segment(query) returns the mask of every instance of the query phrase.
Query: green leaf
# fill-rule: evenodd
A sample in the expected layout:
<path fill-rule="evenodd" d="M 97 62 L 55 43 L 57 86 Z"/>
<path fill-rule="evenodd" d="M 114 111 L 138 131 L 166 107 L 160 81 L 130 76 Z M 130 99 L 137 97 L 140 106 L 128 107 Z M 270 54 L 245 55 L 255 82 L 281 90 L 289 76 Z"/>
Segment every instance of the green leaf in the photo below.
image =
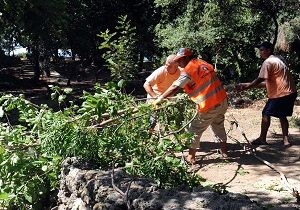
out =
<path fill-rule="evenodd" d="M 5 193 L 0 193 L 0 200 L 7 200 L 9 198 L 9 194 L 4 192 Z"/>
<path fill-rule="evenodd" d="M 165 160 L 170 163 L 174 162 L 174 158 L 169 156 L 167 156 L 166 155 Z"/>
<path fill-rule="evenodd" d="M 67 94 L 71 93 L 73 90 L 72 88 L 65 88 L 63 91 Z"/>
<path fill-rule="evenodd" d="M 1 119 L 4 115 L 4 111 L 2 106 L 0 106 L 0 117 Z"/>
<path fill-rule="evenodd" d="M 118 82 L 117 86 L 118 84 L 118 87 L 123 88 L 125 84 L 125 80 L 123 79 L 122 79 Z"/>
<path fill-rule="evenodd" d="M 10 160 L 8 159 L 4 160 L 1 164 L 0 162 L 0 166 L 2 166 L 6 165 L 6 163 Z"/>
<path fill-rule="evenodd" d="M 0 148 L 0 155 L 4 154 L 5 152 L 5 147 L 1 145 Z"/>
<path fill-rule="evenodd" d="M 60 156 L 53 156 L 52 159 L 53 157 L 53 161 L 59 161 L 63 158 Z"/>
<path fill-rule="evenodd" d="M 55 99 L 55 98 L 57 94 L 54 92 L 55 93 L 51 93 L 51 99 Z"/>
<path fill-rule="evenodd" d="M 178 144 L 178 145 L 175 146 L 176 151 L 178 151 L 178 152 L 183 150 L 183 146 Z"/>
<path fill-rule="evenodd" d="M 42 171 L 46 172 L 48 170 L 48 166 L 47 165 L 43 165 L 42 167 Z"/>
<path fill-rule="evenodd" d="M 60 95 L 58 98 L 59 103 L 63 102 L 65 100 L 66 96 L 64 95 Z"/>
<path fill-rule="evenodd" d="M 131 169 L 131 167 L 132 169 L 134 165 L 133 162 L 129 162 L 125 163 L 125 168 Z"/>
<path fill-rule="evenodd" d="M 20 159 L 18 155 L 17 154 L 13 154 L 12 158 L 11 156 L 11 161 L 12 165 L 13 165 L 17 164 Z"/>
<path fill-rule="evenodd" d="M 32 195 L 28 193 L 25 193 L 24 196 L 26 200 L 30 203 L 32 203 L 33 199 Z"/>
<path fill-rule="evenodd" d="M 238 169 L 237 173 L 241 175 L 242 176 L 247 175 L 245 174 L 249 174 L 249 172 L 247 171 L 242 167 Z"/>

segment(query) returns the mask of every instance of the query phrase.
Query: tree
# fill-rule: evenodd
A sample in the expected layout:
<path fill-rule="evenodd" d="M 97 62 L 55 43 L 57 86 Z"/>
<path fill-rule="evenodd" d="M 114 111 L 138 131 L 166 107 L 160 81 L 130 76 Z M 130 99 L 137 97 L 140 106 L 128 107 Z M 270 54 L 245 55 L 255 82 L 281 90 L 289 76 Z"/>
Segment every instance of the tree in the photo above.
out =
<path fill-rule="evenodd" d="M 174 52 L 178 47 L 190 47 L 194 49 L 206 60 L 215 64 L 217 58 L 218 65 L 227 68 L 233 69 L 241 74 L 241 70 L 245 61 L 255 58 L 254 50 L 248 51 L 252 44 L 251 44 L 255 37 L 252 33 L 254 28 L 258 27 L 257 20 L 252 15 L 250 10 L 242 7 L 234 1 L 219 1 L 211 0 L 203 2 L 191 1 L 182 2 L 180 9 L 176 8 L 176 18 L 173 17 L 172 9 L 174 5 L 174 0 L 169 5 L 164 1 L 158 5 L 168 12 L 162 12 L 166 17 L 162 20 L 170 20 L 170 22 L 162 21 L 156 28 L 159 43 L 170 52 Z M 172 13 L 170 18 L 168 18 L 168 13 Z M 246 61 L 245 66 L 248 66 Z"/>
<path fill-rule="evenodd" d="M 246 4 L 256 12 L 259 12 L 267 16 L 271 23 L 273 22 L 274 29 L 273 36 L 273 44 L 275 45 L 277 41 L 278 35 L 279 25 L 288 19 L 291 19 L 295 17 L 299 11 L 300 6 L 299 5 L 299 1 L 297 0 L 286 1 L 282 0 L 262 0 L 264 1 L 258 0 L 254 0 L 256 1 L 247 1 Z"/>
<path fill-rule="evenodd" d="M 146 57 L 152 61 L 155 54 L 156 55 L 161 55 L 159 48 L 155 42 L 155 32 L 154 30 L 157 23 L 158 25 L 160 18 L 160 11 L 156 8 L 153 0 L 134 0 L 129 3 L 127 1 L 123 1 L 125 6 L 125 15 L 127 15 L 129 20 L 131 20 L 131 24 L 136 28 L 136 35 L 137 43 L 136 41 L 137 48 L 136 48 L 139 58 L 137 66 L 138 71 L 142 70 L 144 57 Z"/>
<path fill-rule="evenodd" d="M 184 1 L 168 0 L 157 0 L 155 5 L 162 10 L 163 17 L 156 29 L 157 39 L 161 46 L 168 52 L 173 52 L 180 47 L 193 47 L 205 59 L 211 62 L 216 62 L 221 69 L 232 69 L 237 72 L 241 78 L 253 77 L 257 73 L 252 70 L 258 68 L 257 57 L 253 47 L 264 39 L 273 40 L 277 37 L 277 22 L 282 18 L 289 18 L 294 15 L 287 15 L 290 7 L 296 2 L 279 1 L 268 1 L 222 0 L 208 0 L 200 2 L 189 0 Z M 297 15 L 294 8 L 292 14 Z"/>
<path fill-rule="evenodd" d="M 12 46 L 18 41 L 21 36 L 22 27 L 23 23 L 22 19 L 23 13 L 24 1 L 18 1 L 16 2 L 8 0 L 9 1 L 0 1 L 0 29 L 1 46 L 7 50 L 10 51 L 12 50 Z"/>
<path fill-rule="evenodd" d="M 127 16 L 121 16 L 116 27 L 116 32 L 111 32 L 107 30 L 99 35 L 104 41 L 101 44 L 99 48 L 107 50 L 103 55 L 103 57 L 107 63 L 106 65 L 111 72 L 114 80 L 120 80 L 122 79 L 127 80 L 132 79 L 137 71 L 137 66 L 136 64 L 138 60 L 136 50 L 136 43 L 137 41 L 135 37 L 136 35 L 136 28 L 131 26 L 131 22 L 127 18 Z"/>
<path fill-rule="evenodd" d="M 29 1 L 23 0 L 18 1 L 9 0 L 1 2 L 2 25 L 4 29 L 3 38 L 1 41 L 6 41 L 11 45 L 18 43 L 25 47 L 28 47 L 29 51 L 32 52 L 35 66 L 34 79 L 38 81 L 40 74 L 39 64 L 38 61 L 40 53 L 56 50 L 63 45 L 63 40 L 64 40 L 62 32 L 65 25 L 65 0 L 54 0 L 50 1 L 36 0 Z"/>
<path fill-rule="evenodd" d="M 103 31 L 107 28 L 112 29 L 116 22 L 117 16 L 117 12 L 113 13 L 111 12 L 116 5 L 116 1 L 100 0 L 91 1 L 83 0 L 68 0 L 67 3 L 68 24 L 66 26 L 65 33 L 68 41 L 68 45 L 72 50 L 73 54 L 78 54 L 82 60 L 86 60 L 90 63 L 99 57 L 97 42 L 97 34 L 101 31 Z"/>
<path fill-rule="evenodd" d="M 24 8 L 24 35 L 29 38 L 26 41 L 25 45 L 29 48 L 33 55 L 35 66 L 35 70 L 34 79 L 38 80 L 40 76 L 39 57 L 41 53 L 55 52 L 56 51 L 63 46 L 63 42 L 64 38 L 63 33 L 63 29 L 66 23 L 65 4 L 65 0 L 55 0 L 49 1 L 37 0 L 32 1 L 27 1 Z"/>
<path fill-rule="evenodd" d="M 139 58 L 138 68 L 141 69 L 142 63 L 144 56 L 151 56 L 156 52 L 156 48 L 154 44 L 154 28 L 159 18 L 159 14 L 154 12 L 154 2 L 151 0 L 146 0 L 140 1 L 136 0 L 132 1 L 118 0 L 97 0 L 93 1 L 81 0 L 69 0 L 67 3 L 68 22 L 66 30 L 69 44 L 72 50 L 76 52 L 83 60 L 98 61 L 99 64 L 99 59 L 104 51 L 98 49 L 99 41 L 97 34 L 102 31 L 102 32 L 108 29 L 112 32 L 116 31 L 115 27 L 118 21 L 118 17 L 126 15 L 132 26 L 136 27 L 137 51 Z"/>

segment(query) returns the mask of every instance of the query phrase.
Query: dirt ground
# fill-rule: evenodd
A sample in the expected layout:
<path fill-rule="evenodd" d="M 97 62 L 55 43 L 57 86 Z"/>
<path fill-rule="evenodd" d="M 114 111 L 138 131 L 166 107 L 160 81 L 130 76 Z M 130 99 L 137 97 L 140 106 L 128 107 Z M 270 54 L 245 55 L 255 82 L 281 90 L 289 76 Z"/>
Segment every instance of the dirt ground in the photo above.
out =
<path fill-rule="evenodd" d="M 257 202 L 267 209 L 277 207 L 276 209 L 300 209 L 300 204 L 297 204 L 296 200 L 287 189 L 281 180 L 279 174 L 250 154 L 245 154 L 242 147 L 230 138 L 228 138 L 229 156 L 227 160 L 222 160 L 216 151 L 218 144 L 214 142 L 209 128 L 204 134 L 200 145 L 201 149 L 197 154 L 197 164 L 195 165 L 200 175 L 206 179 L 206 184 L 215 184 L 219 183 L 226 186 L 226 190 L 230 192 L 245 194 L 252 200 Z M 289 134 L 290 132 L 292 146 L 288 148 L 284 148 L 282 144 L 281 129 L 279 120 L 272 118 L 267 140 L 270 145 L 264 145 L 256 148 L 256 155 L 269 162 L 275 166 L 284 173 L 291 187 L 295 188 L 300 193 L 300 129 L 295 124 L 295 119 L 299 119 L 300 115 L 300 106 L 295 106 L 294 112 L 293 116 L 289 118 L 290 125 Z M 228 131 L 228 135 L 243 143 L 247 141 L 242 135 L 241 131 L 245 132 L 247 139 L 252 140 L 259 136 L 260 130 L 261 111 L 265 101 L 259 101 L 246 108 L 229 108 L 226 116 L 227 120 L 225 126 Z M 235 127 L 230 131 L 232 117 L 233 115 L 239 124 L 240 130 Z"/>

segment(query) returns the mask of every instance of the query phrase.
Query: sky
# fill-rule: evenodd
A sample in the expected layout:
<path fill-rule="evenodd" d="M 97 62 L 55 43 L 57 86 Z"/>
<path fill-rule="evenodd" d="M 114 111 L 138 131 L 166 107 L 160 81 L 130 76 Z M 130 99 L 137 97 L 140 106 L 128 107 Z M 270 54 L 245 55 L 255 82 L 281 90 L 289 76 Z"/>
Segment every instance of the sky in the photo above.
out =
<path fill-rule="evenodd" d="M 14 51 L 9 53 L 11 54 L 9 55 L 14 55 L 12 54 L 16 55 L 24 53 L 28 53 L 27 52 L 26 48 L 20 47 L 16 47 Z"/>
<path fill-rule="evenodd" d="M 14 51 L 10 52 L 10 56 L 15 55 L 21 54 L 23 53 L 27 53 L 27 49 L 23 47 L 19 46 L 20 47 L 15 47 Z M 70 57 L 70 53 L 68 53 L 64 50 L 59 49 L 58 51 L 59 55 L 59 56 Z M 69 48 L 67 51 L 71 52 L 71 51 Z"/>

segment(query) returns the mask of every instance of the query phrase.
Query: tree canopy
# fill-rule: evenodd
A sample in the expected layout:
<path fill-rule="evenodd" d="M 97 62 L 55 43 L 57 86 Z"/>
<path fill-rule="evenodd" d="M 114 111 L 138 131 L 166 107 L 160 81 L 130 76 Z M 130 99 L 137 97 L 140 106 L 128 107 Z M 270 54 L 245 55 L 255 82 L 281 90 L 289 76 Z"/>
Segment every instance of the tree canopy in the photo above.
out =
<path fill-rule="evenodd" d="M 57 49 L 70 49 L 89 64 L 93 62 L 105 66 L 107 62 L 102 55 L 106 53 L 108 49 L 98 48 L 105 40 L 97 35 L 106 31 L 117 32 L 112 41 L 116 41 L 121 37 L 131 39 L 118 32 L 117 25 L 120 17 L 127 16 L 131 28 L 135 28 L 135 47 L 130 47 L 126 50 L 135 53 L 138 60 L 131 60 L 127 62 L 134 64 L 137 72 L 143 68 L 143 58 L 147 58 L 159 65 L 168 53 L 173 53 L 180 47 L 192 47 L 203 57 L 209 61 L 217 64 L 220 69 L 233 69 L 242 79 L 251 75 L 251 69 L 256 68 L 258 64 L 254 46 L 260 42 L 266 40 L 277 43 L 279 31 L 292 31 L 289 37 L 293 36 L 295 40 L 299 39 L 299 20 L 296 15 L 300 12 L 299 0 L 293 0 L 288 1 L 264 0 L 247 1 L 243 0 L 206 0 L 202 1 L 184 0 L 145 0 L 139 1 L 111 0 L 53 0 L 49 1 L 37 0 L 22 0 L 18 1 L 8 0 L 1 0 L 0 5 L 0 48 L 10 51 L 14 45 L 19 44 L 30 49 L 36 62 L 41 54 L 52 56 L 57 56 Z"/>

